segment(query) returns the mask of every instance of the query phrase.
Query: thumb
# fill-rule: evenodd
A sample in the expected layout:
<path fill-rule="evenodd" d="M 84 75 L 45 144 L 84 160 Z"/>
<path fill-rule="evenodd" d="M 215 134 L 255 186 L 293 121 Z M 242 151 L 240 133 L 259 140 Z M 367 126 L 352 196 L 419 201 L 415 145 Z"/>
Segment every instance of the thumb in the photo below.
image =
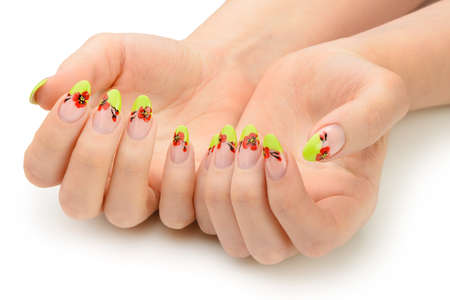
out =
<path fill-rule="evenodd" d="M 313 133 L 306 144 L 303 150 L 303 156 L 305 160 L 312 161 L 319 161 L 337 158 L 355 153 L 373 144 L 390 130 L 393 125 L 405 116 L 409 108 L 409 103 L 404 84 L 400 77 L 395 74 L 390 72 L 385 72 L 381 77 L 364 88 L 361 92 L 357 94 L 356 98 L 344 104 L 323 117 L 314 127 Z"/>
<path fill-rule="evenodd" d="M 107 88 L 112 85 L 120 73 L 121 67 L 121 42 L 120 35 L 114 34 L 99 34 L 92 37 L 79 49 L 62 63 L 56 74 L 39 82 L 32 91 L 30 97 L 30 102 L 34 104 L 38 104 L 45 109 L 50 109 L 61 95 L 68 91 L 75 83 L 81 80 L 87 80 L 91 83 L 93 90 L 99 91 Z"/>

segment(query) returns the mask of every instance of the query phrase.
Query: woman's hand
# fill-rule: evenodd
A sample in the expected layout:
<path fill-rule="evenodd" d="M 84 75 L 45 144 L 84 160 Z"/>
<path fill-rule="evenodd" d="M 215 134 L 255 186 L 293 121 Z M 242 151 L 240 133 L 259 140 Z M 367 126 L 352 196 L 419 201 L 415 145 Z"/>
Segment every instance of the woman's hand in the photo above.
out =
<path fill-rule="evenodd" d="M 408 112 L 408 100 L 402 80 L 398 76 L 351 53 L 326 45 L 311 48 L 286 56 L 266 73 L 256 89 L 239 122 L 238 129 L 244 130 L 234 164 L 222 164 L 223 151 L 229 151 L 227 147 L 215 147 L 215 151 L 210 154 L 208 168 L 203 177 L 198 178 L 202 191 L 196 191 L 204 197 L 198 197 L 197 201 L 204 203 L 215 230 L 226 252 L 233 256 L 245 256 L 247 251 L 259 262 L 268 264 L 280 262 L 298 251 L 307 256 L 319 256 L 344 243 L 367 221 L 375 206 L 380 175 L 386 148 L 386 134 L 393 124 Z M 205 215 L 198 215 L 199 222 Z"/>

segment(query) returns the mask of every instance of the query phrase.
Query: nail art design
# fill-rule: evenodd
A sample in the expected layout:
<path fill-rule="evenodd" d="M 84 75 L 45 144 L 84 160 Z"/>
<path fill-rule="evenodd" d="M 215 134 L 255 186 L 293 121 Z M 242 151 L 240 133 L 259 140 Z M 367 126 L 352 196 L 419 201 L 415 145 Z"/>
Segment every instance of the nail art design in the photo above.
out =
<path fill-rule="evenodd" d="M 258 136 L 258 134 L 256 128 L 252 125 L 247 125 L 241 134 L 239 146 L 239 152 L 241 149 L 241 147 L 245 149 L 249 149 L 255 152 L 258 148 L 260 143 Z"/>
<path fill-rule="evenodd" d="M 340 125 L 334 124 L 335 125 L 330 125 L 323 128 L 313 135 L 306 144 L 303 150 L 303 156 L 305 160 L 312 161 L 322 161 L 330 158 L 341 150 L 345 143 L 345 135 L 343 130 Z"/>
<path fill-rule="evenodd" d="M 282 160 L 281 154 L 283 150 L 277 138 L 273 134 L 269 134 L 264 137 L 263 144 L 263 154 L 265 159 L 267 159 L 271 157 L 275 158 L 277 161 L 281 162 Z"/>
<path fill-rule="evenodd" d="M 286 172 L 287 162 L 283 153 L 283 150 L 276 136 L 272 134 L 269 134 L 264 137 L 263 144 L 263 152 L 265 160 L 265 164 L 267 175 L 273 180 L 277 180 L 283 177 Z"/>
<path fill-rule="evenodd" d="M 151 127 L 152 109 L 152 105 L 150 99 L 144 95 L 139 95 L 136 99 L 132 107 L 132 111 L 130 115 L 128 127 L 127 131 L 130 136 L 135 139 L 138 140 L 146 137 L 149 132 Z"/>
<path fill-rule="evenodd" d="M 222 144 L 226 144 L 229 148 L 231 152 L 235 153 L 236 149 L 236 140 L 237 142 L 236 134 L 234 128 L 230 125 L 226 125 L 221 131 L 219 135 L 218 136 L 218 140 L 217 149 L 220 149 L 222 146 Z"/>
<path fill-rule="evenodd" d="M 189 143 L 189 136 L 188 131 L 186 126 L 181 125 L 180 127 L 179 125 L 175 131 L 173 138 L 173 146 L 183 146 L 183 152 L 185 152 L 187 151 L 187 147 Z"/>
<path fill-rule="evenodd" d="M 66 96 L 64 100 L 64 103 L 70 103 L 74 104 L 77 108 L 82 108 L 86 106 L 89 100 L 91 92 L 91 87 L 89 82 L 85 80 L 84 80 L 77 82 L 72 88 Z"/>
<path fill-rule="evenodd" d="M 89 81 L 83 80 L 76 83 L 72 88 L 66 95 L 64 99 L 59 108 L 58 112 L 61 119 L 67 122 L 74 122 L 80 119 L 87 109 L 86 107 L 90 98 L 91 92 L 91 87 Z"/>
<path fill-rule="evenodd" d="M 148 122 L 151 120 L 152 116 L 152 105 L 150 100 L 147 96 L 143 95 L 139 95 L 141 96 L 138 96 L 134 103 L 132 107 L 132 111 L 130 117 L 130 122 L 131 122 L 137 118 L 144 121 L 144 122 Z"/>
<path fill-rule="evenodd" d="M 37 104 L 37 102 L 34 97 L 36 93 L 41 87 L 47 83 L 48 79 L 49 78 L 45 78 L 38 83 L 36 85 L 32 90 L 32 92 L 30 94 L 29 100 L 31 104 Z"/>
<path fill-rule="evenodd" d="M 116 122 L 121 109 L 121 97 L 120 92 L 116 89 L 111 89 L 104 95 L 102 100 L 99 106 L 98 107 L 98 111 L 104 110 L 108 110 L 108 108 L 111 112 L 111 117 L 114 122 Z"/>
<path fill-rule="evenodd" d="M 257 130 L 253 125 L 247 125 L 243 130 L 241 134 L 239 145 L 239 152 L 237 160 L 238 166 L 242 169 L 247 169 L 253 167 L 261 157 L 260 150 L 260 142 Z"/>
<path fill-rule="evenodd" d="M 208 153 L 207 154 L 209 155 L 213 153 L 216 146 L 218 145 L 219 141 L 219 134 L 215 134 L 217 135 L 214 135 L 211 141 L 208 149 Z"/>

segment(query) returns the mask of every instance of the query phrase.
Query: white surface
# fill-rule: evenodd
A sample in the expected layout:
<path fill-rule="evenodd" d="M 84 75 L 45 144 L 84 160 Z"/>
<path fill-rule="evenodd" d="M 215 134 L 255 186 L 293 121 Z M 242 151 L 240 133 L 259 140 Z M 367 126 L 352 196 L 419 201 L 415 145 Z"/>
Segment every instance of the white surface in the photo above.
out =
<path fill-rule="evenodd" d="M 0 97 L 2 112 L 1 125 L 0 276 L 0 299 L 179 299 L 404 299 L 411 297 L 434 299 L 449 299 L 450 293 L 448 289 L 450 204 L 450 107 L 411 114 L 393 130 L 382 181 L 378 209 L 368 224 L 351 242 L 324 258 L 308 259 L 299 256 L 276 266 L 261 266 L 250 260 L 238 260 L 226 257 L 215 238 L 203 235 L 194 225 L 186 231 L 176 232 L 163 228 L 156 216 L 138 229 L 120 230 L 111 226 L 101 217 L 89 222 L 77 222 L 64 216 L 57 202 L 57 188 L 41 189 L 34 187 L 25 180 L 22 169 L 23 152 L 46 113 L 27 102 L 29 92 L 36 82 L 54 71 L 59 63 L 94 33 L 105 31 L 120 32 L 144 32 L 182 39 L 219 6 L 221 1 L 129 1 L 79 1 L 71 5 L 68 1 L 10 1 L 2 3 L 1 34 L 1 90 Z"/>

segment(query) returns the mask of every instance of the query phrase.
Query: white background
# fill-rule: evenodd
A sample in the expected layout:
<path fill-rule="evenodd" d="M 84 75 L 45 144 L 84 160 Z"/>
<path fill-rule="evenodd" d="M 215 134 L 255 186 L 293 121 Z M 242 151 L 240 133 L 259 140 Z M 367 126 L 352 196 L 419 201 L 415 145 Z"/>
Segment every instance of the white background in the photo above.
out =
<path fill-rule="evenodd" d="M 370 222 L 348 244 L 322 259 L 309 259 L 299 256 L 275 266 L 261 266 L 250 259 L 240 260 L 227 257 L 214 237 L 204 236 L 195 225 L 179 233 L 163 227 L 156 216 L 135 230 L 121 230 L 110 226 L 102 217 L 86 222 L 73 221 L 64 215 L 57 203 L 58 188 L 38 189 L 27 182 L 22 171 L 23 152 L 46 114 L 43 110 L 27 103 L 30 89 L 42 78 L 54 73 L 58 65 L 90 36 L 98 32 L 139 32 L 155 34 L 182 39 L 220 6 L 222 1 L 185 1 L 181 0 L 139 1 L 40 1 L 4 1 L 1 8 L 0 73 L 1 78 L 0 171 L 0 299 L 215 299 L 404 299 L 415 296 L 429 299 L 449 299 L 448 278 L 450 263 L 449 225 L 450 199 L 450 106 L 411 114 L 393 130 L 382 180 L 378 207 Z"/>

